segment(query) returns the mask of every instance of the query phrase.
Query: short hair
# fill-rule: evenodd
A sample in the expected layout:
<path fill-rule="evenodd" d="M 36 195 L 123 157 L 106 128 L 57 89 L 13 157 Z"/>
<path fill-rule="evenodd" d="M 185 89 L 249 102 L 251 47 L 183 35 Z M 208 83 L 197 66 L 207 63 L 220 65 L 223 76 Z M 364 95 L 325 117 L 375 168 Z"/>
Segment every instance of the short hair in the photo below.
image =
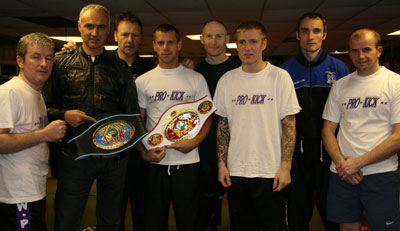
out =
<path fill-rule="evenodd" d="M 110 13 L 108 9 L 105 7 L 101 5 L 97 4 L 91 4 L 82 8 L 80 12 L 79 19 L 78 21 L 81 22 L 82 16 L 85 12 L 89 10 L 93 10 L 97 12 L 102 12 L 107 16 L 108 20 L 108 25 L 110 25 L 111 19 Z"/>
<path fill-rule="evenodd" d="M 16 54 L 24 60 L 25 60 L 25 56 L 29 45 L 35 45 L 40 46 L 47 47 L 51 48 L 54 53 L 55 45 L 53 41 L 48 35 L 42 33 L 36 32 L 38 33 L 31 33 L 20 38 L 19 43 L 18 41 L 17 47 Z"/>
<path fill-rule="evenodd" d="M 266 40 L 266 31 L 265 27 L 261 23 L 257 21 L 251 20 L 252 21 L 247 21 L 240 24 L 236 29 L 236 35 L 240 32 L 244 30 L 249 30 L 253 29 L 257 30 L 261 33 L 263 41 L 265 38 Z"/>
<path fill-rule="evenodd" d="M 162 24 L 158 26 L 157 26 L 154 31 L 153 34 L 153 39 L 155 42 L 156 38 L 155 36 L 157 31 L 163 32 L 167 32 L 171 31 L 175 32 L 177 40 L 178 43 L 180 40 L 180 33 L 178 29 L 174 26 L 170 24 Z"/>
<path fill-rule="evenodd" d="M 136 15 L 129 11 L 125 11 L 127 12 L 124 12 L 117 17 L 116 18 L 114 24 L 115 22 L 115 28 L 116 32 L 119 25 L 122 21 L 125 21 L 133 23 L 137 23 L 139 25 L 140 29 L 140 32 L 142 35 L 143 31 L 143 25 L 141 21 Z"/>
<path fill-rule="evenodd" d="M 323 25 L 323 31 L 324 33 L 327 32 L 327 22 L 325 18 L 321 14 L 312 12 L 308 12 L 304 14 L 297 20 L 297 32 L 300 33 L 300 28 L 302 21 L 306 18 L 314 19 L 318 18 L 322 21 Z"/>
<path fill-rule="evenodd" d="M 202 30 L 203 33 L 204 28 L 210 23 L 214 22 L 220 25 L 225 29 L 226 33 L 228 33 L 227 30 L 226 26 L 225 25 L 222 21 L 213 19 L 208 21 L 203 25 Z"/>
<path fill-rule="evenodd" d="M 367 28 L 363 28 L 355 31 L 351 34 L 349 41 L 353 40 L 351 39 L 355 39 L 357 40 L 366 36 L 366 34 L 371 33 L 374 38 L 376 47 L 381 46 L 381 38 L 380 34 L 376 31 L 372 29 Z"/>

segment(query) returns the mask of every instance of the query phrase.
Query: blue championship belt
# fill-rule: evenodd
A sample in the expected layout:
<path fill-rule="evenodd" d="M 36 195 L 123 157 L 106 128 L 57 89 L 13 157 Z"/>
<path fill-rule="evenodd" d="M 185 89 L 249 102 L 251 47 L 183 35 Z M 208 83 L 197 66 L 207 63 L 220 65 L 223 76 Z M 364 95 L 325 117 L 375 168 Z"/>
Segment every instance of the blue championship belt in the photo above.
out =
<path fill-rule="evenodd" d="M 67 142 L 67 149 L 66 153 L 71 156 L 76 160 L 79 160 L 94 155 L 109 155 L 121 152 L 133 146 L 134 145 L 147 134 L 142 118 L 140 114 L 120 114 L 107 117 L 100 120 L 91 126 L 81 134 L 73 138 Z"/>
<path fill-rule="evenodd" d="M 195 137 L 199 132 L 209 117 L 217 110 L 209 96 L 204 96 L 198 100 L 190 102 L 176 104 L 170 107 L 164 112 L 155 126 L 142 141 L 147 150 L 168 145 L 182 139 L 189 139 Z"/>

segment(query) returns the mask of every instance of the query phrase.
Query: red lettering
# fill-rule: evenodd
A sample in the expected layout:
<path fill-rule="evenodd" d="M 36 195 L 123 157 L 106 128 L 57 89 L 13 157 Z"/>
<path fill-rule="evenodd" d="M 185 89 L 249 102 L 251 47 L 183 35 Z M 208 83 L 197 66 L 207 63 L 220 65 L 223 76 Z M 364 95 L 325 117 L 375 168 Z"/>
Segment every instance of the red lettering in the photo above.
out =
<path fill-rule="evenodd" d="M 122 129 L 120 129 L 120 133 L 118 137 L 120 142 L 121 141 L 122 141 L 126 139 Z"/>

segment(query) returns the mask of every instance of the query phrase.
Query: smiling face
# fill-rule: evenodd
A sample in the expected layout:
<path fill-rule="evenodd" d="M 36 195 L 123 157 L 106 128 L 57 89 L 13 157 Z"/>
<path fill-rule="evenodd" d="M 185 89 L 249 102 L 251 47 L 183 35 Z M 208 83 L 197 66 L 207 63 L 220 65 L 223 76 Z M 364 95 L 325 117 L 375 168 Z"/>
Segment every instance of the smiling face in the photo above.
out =
<path fill-rule="evenodd" d="M 175 32 L 176 31 L 156 31 L 154 36 L 153 47 L 154 51 L 156 52 L 158 57 L 159 65 L 161 68 L 170 69 L 174 68 L 178 66 L 179 66 L 179 52 L 181 48 L 182 44 L 182 41 L 177 41 L 177 36 Z"/>
<path fill-rule="evenodd" d="M 135 56 L 135 53 L 141 42 L 141 32 L 140 27 L 138 23 L 133 23 L 129 21 L 121 21 L 118 26 L 117 29 L 114 34 L 114 38 L 115 40 L 118 44 L 118 48 L 119 54 L 121 54 L 126 57 L 131 57 Z"/>
<path fill-rule="evenodd" d="M 267 39 L 262 36 L 262 33 L 255 29 L 249 29 L 247 30 L 240 30 L 237 34 L 237 47 L 238 55 L 242 63 L 244 70 L 248 67 L 250 68 L 258 66 L 264 63 L 262 59 L 262 54 L 265 49 L 267 45 Z"/>
<path fill-rule="evenodd" d="M 313 18 L 305 17 L 301 22 L 299 30 L 296 34 L 296 38 L 300 41 L 300 47 L 303 53 L 304 54 L 309 57 L 315 57 L 321 49 L 322 45 L 322 41 L 326 39 L 327 34 L 324 30 L 323 23 L 321 19 L 317 17 L 318 18 Z"/>
<path fill-rule="evenodd" d="M 54 51 L 51 47 L 35 45 L 27 45 L 27 52 L 24 58 L 17 56 L 17 63 L 20 69 L 19 77 L 20 77 L 26 82 L 33 88 L 39 91 L 50 76 L 53 64 Z"/>
<path fill-rule="evenodd" d="M 83 42 L 83 48 L 85 52 L 89 55 L 94 56 L 101 54 L 104 50 L 104 45 L 107 39 L 110 29 L 108 16 L 103 12 L 90 9 L 83 13 L 78 24 L 78 28 L 81 34 Z"/>
<path fill-rule="evenodd" d="M 206 49 L 207 56 L 211 56 L 216 57 L 225 55 L 226 48 L 226 44 L 229 39 L 229 37 L 226 30 L 224 26 L 219 23 L 215 21 L 213 21 L 204 26 L 201 37 L 201 42 L 204 46 L 205 51 Z"/>
<path fill-rule="evenodd" d="M 377 46 L 376 41 L 373 35 L 370 31 L 364 33 L 360 33 L 357 37 L 351 37 L 349 43 L 349 56 L 357 70 L 358 75 L 363 76 L 367 76 L 375 73 L 380 69 L 379 62 L 379 57 L 381 56 L 383 49 L 381 46 Z"/>

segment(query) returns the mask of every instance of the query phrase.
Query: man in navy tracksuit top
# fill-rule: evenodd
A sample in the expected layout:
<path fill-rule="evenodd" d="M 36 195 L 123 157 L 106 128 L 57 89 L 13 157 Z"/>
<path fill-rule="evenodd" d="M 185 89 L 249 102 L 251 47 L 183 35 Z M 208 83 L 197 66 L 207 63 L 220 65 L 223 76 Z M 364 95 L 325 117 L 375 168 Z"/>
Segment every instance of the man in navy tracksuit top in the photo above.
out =
<path fill-rule="evenodd" d="M 296 147 L 291 171 L 292 177 L 291 193 L 288 204 L 289 226 L 291 230 L 304 231 L 309 231 L 309 222 L 313 213 L 314 201 L 315 201 L 326 230 L 339 230 L 339 225 L 326 220 L 326 202 L 329 174 L 329 168 L 331 160 L 321 143 L 322 114 L 332 83 L 349 73 L 345 64 L 341 61 L 329 55 L 322 48 L 322 41 L 325 40 L 327 34 L 326 21 L 322 15 L 315 13 L 307 13 L 298 18 L 296 37 L 300 42 L 300 50 L 298 55 L 285 62 L 281 67 L 287 70 L 291 76 L 295 86 L 296 92 L 302 111 L 296 116 L 297 122 L 297 132 Z"/>

